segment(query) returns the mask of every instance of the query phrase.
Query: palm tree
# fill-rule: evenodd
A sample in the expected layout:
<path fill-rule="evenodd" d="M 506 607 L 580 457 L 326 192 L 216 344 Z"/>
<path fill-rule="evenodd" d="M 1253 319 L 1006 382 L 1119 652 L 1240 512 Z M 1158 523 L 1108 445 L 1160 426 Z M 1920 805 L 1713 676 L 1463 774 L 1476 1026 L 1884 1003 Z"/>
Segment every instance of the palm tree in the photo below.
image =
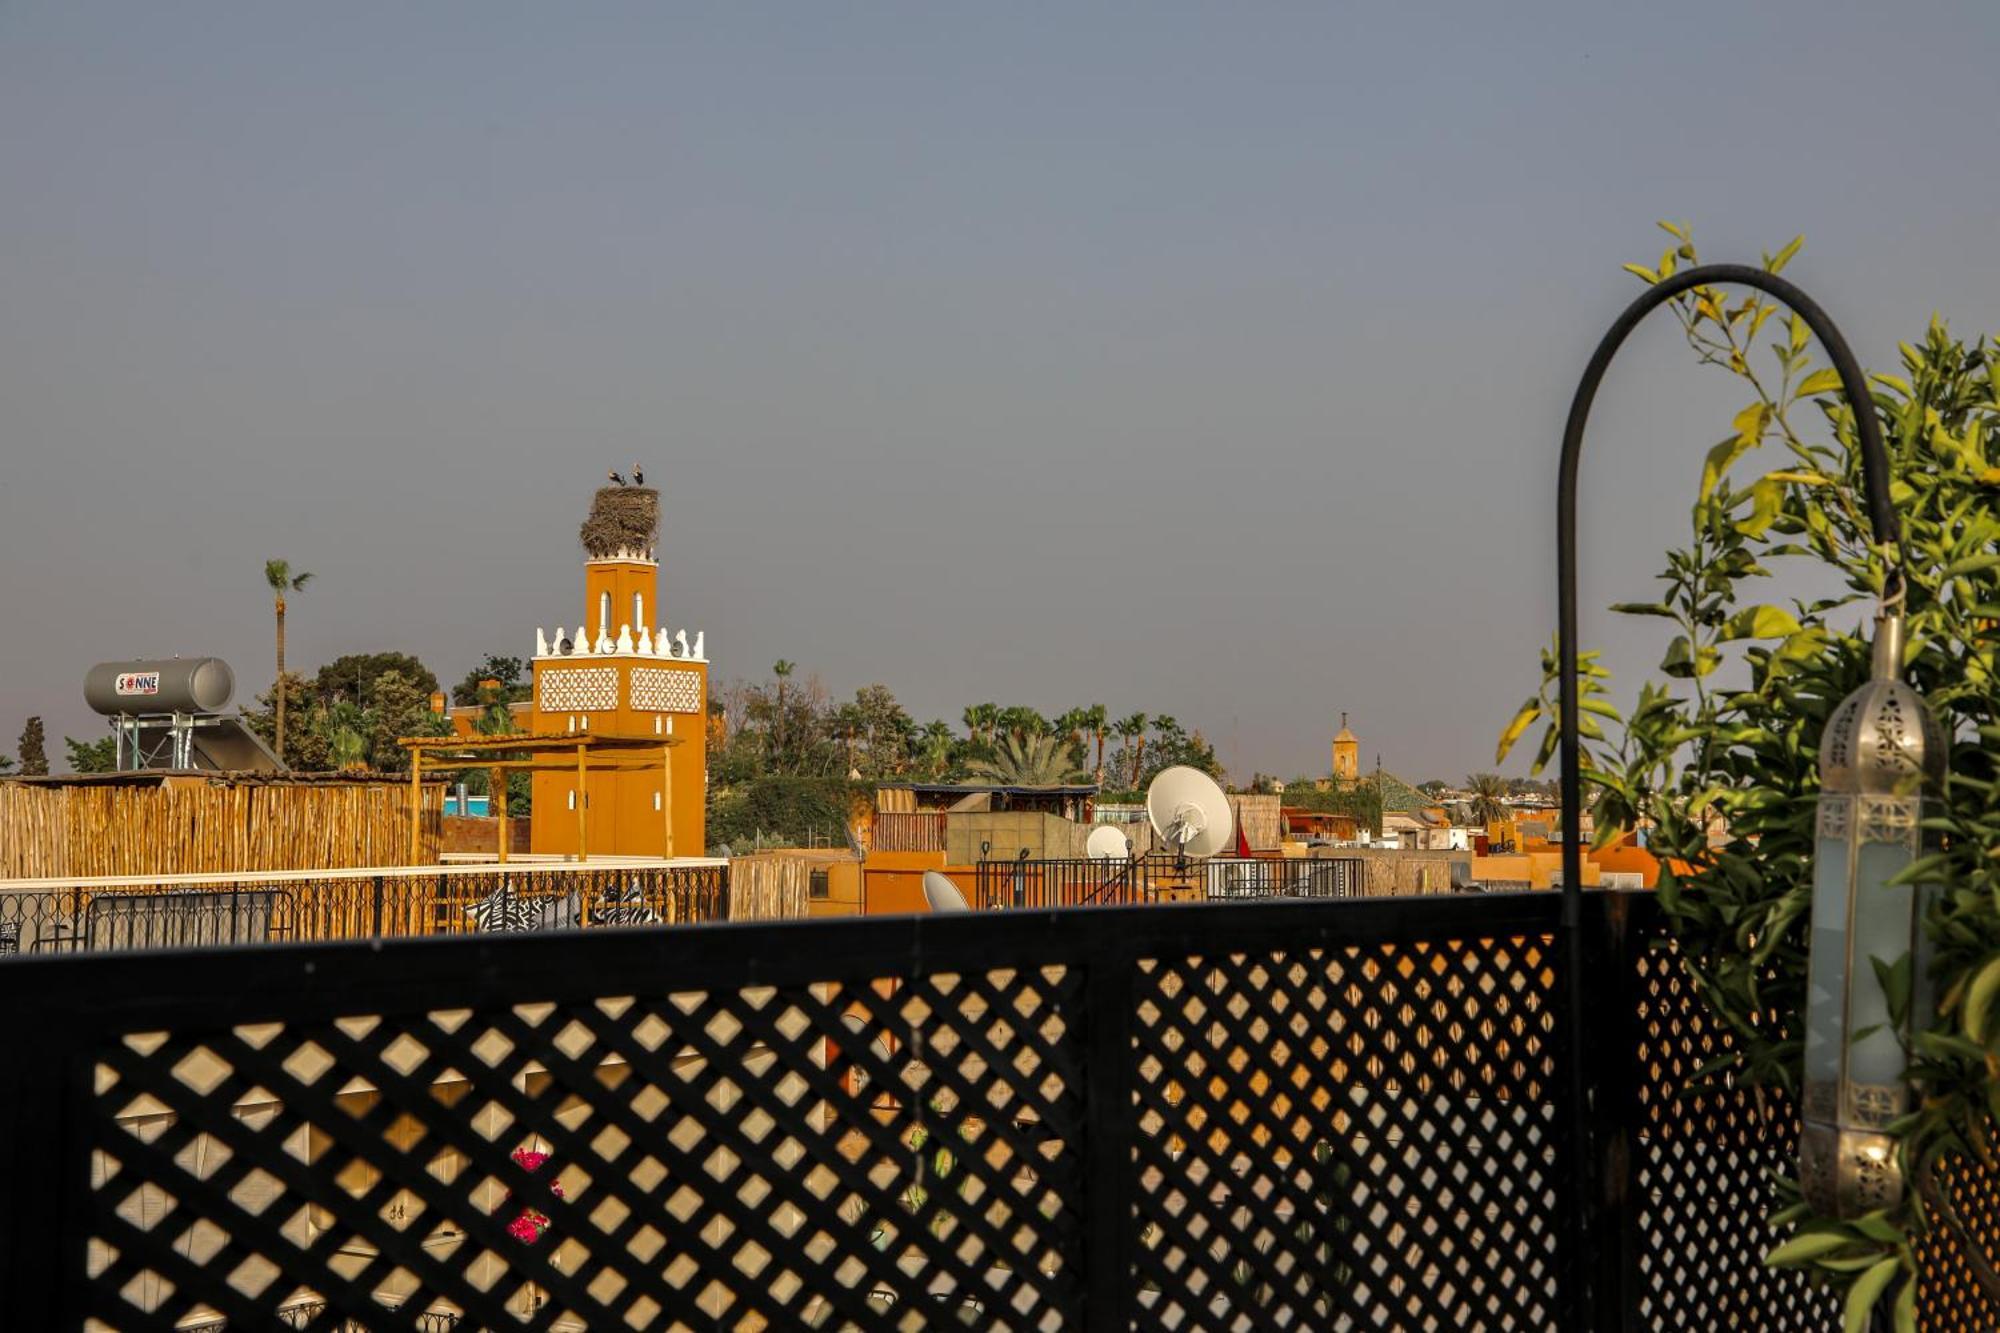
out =
<path fill-rule="evenodd" d="M 776 726 L 773 748 L 774 755 L 781 755 L 783 751 L 786 705 L 787 683 L 795 668 L 795 662 L 780 658 L 774 665 L 773 672 L 777 679 L 776 692 L 777 700 L 776 715 Z"/>
<path fill-rule="evenodd" d="M 1504 800 L 1507 793 L 1507 782 L 1499 776 L 1489 773 L 1468 775 L 1467 786 L 1474 796 L 1471 803 L 1473 817 L 1476 822 L 1486 824 L 1505 817 L 1509 810 Z"/>
<path fill-rule="evenodd" d="M 1048 720 L 1035 709 L 1024 706 L 1011 706 L 1000 711 L 996 721 L 1000 731 L 1019 738 L 1049 734 L 1050 730 Z"/>
<path fill-rule="evenodd" d="M 928 776 L 933 780 L 941 779 L 950 767 L 952 749 L 955 739 L 949 724 L 940 719 L 932 721 L 921 729 L 917 738 L 924 762 L 929 771 Z"/>
<path fill-rule="evenodd" d="M 285 665 L 285 624 L 287 608 L 286 593 L 300 591 L 314 576 L 309 572 L 292 573 L 289 562 L 282 559 L 268 559 L 265 564 L 265 578 L 274 596 L 276 629 L 275 750 L 282 762 L 285 752 L 286 700 Z"/>
<path fill-rule="evenodd" d="M 1010 786 L 1029 787 L 1050 787 L 1064 785 L 1081 777 L 1076 750 L 1063 738 L 1046 734 L 1023 735 L 1011 732 L 1002 736 L 992 756 L 974 759 L 967 766 L 969 774 L 977 779 Z"/>
<path fill-rule="evenodd" d="M 1067 738 L 1073 748 L 1081 751 L 1083 743 L 1083 736 L 1087 728 L 1086 710 L 1080 707 L 1068 709 L 1054 721 L 1054 728 L 1057 733 Z"/>
<path fill-rule="evenodd" d="M 1104 772 L 1104 751 L 1108 721 L 1108 713 L 1105 705 L 1100 703 L 1090 705 L 1081 710 L 1085 729 L 1094 736 L 1096 748 L 1096 761 L 1094 769 L 1094 780 L 1102 784 Z"/>
<path fill-rule="evenodd" d="M 1116 733 L 1129 749 L 1136 745 L 1136 754 L 1132 760 L 1129 787 L 1136 790 L 1143 755 L 1144 737 L 1149 720 L 1145 713 L 1134 713 L 1120 720 L 1115 726 Z"/>
<path fill-rule="evenodd" d="M 963 719 L 970 740 L 976 742 L 990 738 L 997 721 L 999 710 L 996 704 L 988 702 L 969 706 L 964 710 Z"/>

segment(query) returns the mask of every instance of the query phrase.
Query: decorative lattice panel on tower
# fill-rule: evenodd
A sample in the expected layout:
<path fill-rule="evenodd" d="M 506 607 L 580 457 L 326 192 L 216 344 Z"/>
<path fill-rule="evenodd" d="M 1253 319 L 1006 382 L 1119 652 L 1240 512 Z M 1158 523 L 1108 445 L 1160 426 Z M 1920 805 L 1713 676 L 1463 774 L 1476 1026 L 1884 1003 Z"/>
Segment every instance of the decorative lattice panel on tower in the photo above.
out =
<path fill-rule="evenodd" d="M 631 675 L 631 705 L 635 710 L 688 714 L 696 714 L 702 711 L 700 672 L 675 668 L 633 667 Z"/>
<path fill-rule="evenodd" d="M 538 710 L 544 713 L 572 713 L 614 710 L 618 704 L 618 673 L 614 666 L 558 669 L 545 668 L 538 673 Z"/>

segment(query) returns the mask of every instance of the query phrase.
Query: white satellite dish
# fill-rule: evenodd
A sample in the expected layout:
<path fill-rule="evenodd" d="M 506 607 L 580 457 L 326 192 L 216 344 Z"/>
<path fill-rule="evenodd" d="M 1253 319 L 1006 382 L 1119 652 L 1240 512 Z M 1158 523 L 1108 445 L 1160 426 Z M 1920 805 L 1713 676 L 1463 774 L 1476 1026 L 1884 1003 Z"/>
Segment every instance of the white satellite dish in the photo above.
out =
<path fill-rule="evenodd" d="M 1235 830 L 1233 813 L 1221 785 L 1206 774 L 1188 766 L 1174 766 L 1161 771 L 1148 786 L 1146 803 L 1149 820 L 1160 840 L 1180 857 L 1209 857 L 1229 846 Z"/>
<path fill-rule="evenodd" d="M 1093 859 L 1125 859 L 1130 856 L 1131 847 L 1130 840 L 1123 831 L 1111 825 L 1100 825 L 1091 832 L 1086 843 L 1086 855 Z"/>
<path fill-rule="evenodd" d="M 926 903 L 933 913 L 956 913 L 971 911 L 970 906 L 960 889 L 952 879 L 940 872 L 933 870 L 924 872 L 922 887 Z"/>

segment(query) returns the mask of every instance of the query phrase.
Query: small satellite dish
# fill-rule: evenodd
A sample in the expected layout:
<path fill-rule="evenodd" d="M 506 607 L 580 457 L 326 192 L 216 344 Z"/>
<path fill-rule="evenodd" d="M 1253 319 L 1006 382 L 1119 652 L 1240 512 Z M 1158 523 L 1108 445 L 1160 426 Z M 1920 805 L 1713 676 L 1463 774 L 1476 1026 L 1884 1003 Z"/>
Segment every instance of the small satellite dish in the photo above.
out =
<path fill-rule="evenodd" d="M 971 910 L 968 902 L 955 882 L 943 873 L 934 870 L 923 873 L 922 888 L 926 903 L 933 913 L 952 913 L 967 912 Z"/>
<path fill-rule="evenodd" d="M 1119 829 L 1110 825 L 1100 825 L 1091 832 L 1086 843 L 1086 856 L 1095 859 L 1126 859 L 1130 854 L 1130 839 Z"/>
<path fill-rule="evenodd" d="M 1206 774 L 1187 766 L 1172 766 L 1159 773 L 1148 787 L 1146 802 L 1149 820 L 1157 836 L 1180 857 L 1209 857 L 1229 846 L 1235 828 L 1232 810 L 1220 785 Z"/>

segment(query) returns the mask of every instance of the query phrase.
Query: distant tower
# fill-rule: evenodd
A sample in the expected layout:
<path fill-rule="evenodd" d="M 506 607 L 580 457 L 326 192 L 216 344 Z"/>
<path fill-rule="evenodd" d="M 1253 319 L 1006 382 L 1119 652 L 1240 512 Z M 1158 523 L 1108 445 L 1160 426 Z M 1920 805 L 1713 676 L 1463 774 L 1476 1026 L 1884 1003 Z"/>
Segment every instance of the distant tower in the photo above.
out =
<path fill-rule="evenodd" d="M 626 741 L 615 768 L 606 765 L 582 778 L 554 764 L 534 775 L 532 851 L 548 855 L 575 855 L 581 830 L 575 813 L 583 806 L 590 855 L 698 856 L 704 853 L 708 667 L 702 647 L 688 649 L 683 629 L 672 644 L 658 601 L 659 492 L 652 488 L 621 484 L 598 489 L 580 534 L 585 557 L 583 618 L 574 632 L 560 624 L 552 640 L 539 634 L 534 665 L 535 708 L 531 729 L 539 734 Z"/>
<path fill-rule="evenodd" d="M 1358 780 L 1358 763 L 1359 749 L 1358 740 L 1348 726 L 1348 715 L 1344 711 L 1341 716 L 1341 727 L 1332 742 L 1332 775 L 1337 784 L 1348 784 Z"/>

